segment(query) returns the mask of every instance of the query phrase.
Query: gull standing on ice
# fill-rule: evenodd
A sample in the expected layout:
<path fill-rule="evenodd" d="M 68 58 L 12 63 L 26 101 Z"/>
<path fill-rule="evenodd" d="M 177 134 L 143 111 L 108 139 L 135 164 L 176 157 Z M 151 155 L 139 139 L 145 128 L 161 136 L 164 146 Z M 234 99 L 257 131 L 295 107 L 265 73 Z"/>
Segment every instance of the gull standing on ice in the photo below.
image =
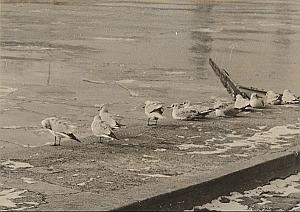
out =
<path fill-rule="evenodd" d="M 276 105 L 280 105 L 282 100 L 281 97 L 281 95 L 277 93 L 275 93 L 275 92 L 271 90 L 267 92 L 266 95 L 266 102 L 267 104 Z"/>
<path fill-rule="evenodd" d="M 100 115 L 96 115 L 95 117 L 94 115 L 94 119 L 91 125 L 91 129 L 93 133 L 100 141 L 101 143 L 101 137 L 108 138 L 119 140 L 115 135 L 113 132 L 111 127 L 107 123 L 102 120 L 101 119 Z"/>
<path fill-rule="evenodd" d="M 261 97 L 260 99 L 256 93 L 252 93 L 251 95 L 250 102 L 250 106 L 253 108 L 264 108 L 265 106 L 264 101 Z"/>
<path fill-rule="evenodd" d="M 107 109 L 105 104 L 101 104 L 99 109 L 99 113 L 101 120 L 108 124 L 112 129 L 117 129 L 122 127 L 123 126 L 125 127 L 126 125 L 121 124 L 116 121 L 113 117 L 113 115 L 108 112 L 108 109 Z"/>
<path fill-rule="evenodd" d="M 162 116 L 164 109 L 162 103 L 155 101 L 146 101 L 144 106 L 145 110 L 145 113 L 148 118 L 148 120 L 147 125 L 150 126 L 150 120 L 154 120 L 155 121 L 155 125 L 157 125 L 158 118 L 159 119 L 166 119 L 164 118 L 166 117 Z"/>
<path fill-rule="evenodd" d="M 54 135 L 55 143 L 54 141 L 54 146 L 59 145 L 62 138 L 66 138 L 74 140 L 78 142 L 81 142 L 73 133 L 76 127 L 72 125 L 71 125 L 66 122 L 55 117 L 50 117 L 50 118 L 43 119 L 41 123 L 43 128 L 47 129 Z"/>
<path fill-rule="evenodd" d="M 173 119 L 180 120 L 194 120 L 203 118 L 211 112 L 215 110 L 213 109 L 209 109 L 201 112 L 194 109 L 188 108 L 184 108 L 180 107 L 180 105 L 176 103 L 173 104 L 169 107 L 172 108 L 173 108 L 172 115 Z"/>
<path fill-rule="evenodd" d="M 289 90 L 287 89 L 285 90 L 284 90 L 282 98 L 282 102 L 286 104 L 298 104 L 300 101 L 299 97 L 298 97 L 293 93 Z"/>

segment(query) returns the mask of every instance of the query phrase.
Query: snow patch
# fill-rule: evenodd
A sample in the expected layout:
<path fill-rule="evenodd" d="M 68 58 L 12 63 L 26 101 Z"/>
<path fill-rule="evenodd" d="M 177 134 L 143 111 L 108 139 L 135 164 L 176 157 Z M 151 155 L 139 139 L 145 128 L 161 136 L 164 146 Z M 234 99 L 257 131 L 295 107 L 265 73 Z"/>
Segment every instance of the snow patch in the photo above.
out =
<path fill-rule="evenodd" d="M 28 163 L 15 161 L 9 160 L 0 164 L 3 166 L 14 170 L 21 168 L 32 168 L 33 166 Z"/>

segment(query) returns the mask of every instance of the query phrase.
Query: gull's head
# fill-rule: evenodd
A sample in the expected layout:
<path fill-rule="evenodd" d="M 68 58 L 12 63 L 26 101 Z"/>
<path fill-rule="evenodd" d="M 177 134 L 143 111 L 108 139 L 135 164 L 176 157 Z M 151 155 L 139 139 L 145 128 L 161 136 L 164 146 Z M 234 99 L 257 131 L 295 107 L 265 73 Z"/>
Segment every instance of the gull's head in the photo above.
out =
<path fill-rule="evenodd" d="M 243 99 L 243 96 L 241 94 L 237 94 L 236 96 L 236 100 L 239 99 Z"/>
<path fill-rule="evenodd" d="M 146 101 L 145 102 L 143 106 L 144 109 L 146 106 L 151 104 L 153 102 L 148 100 Z"/>
<path fill-rule="evenodd" d="M 106 107 L 106 104 L 99 104 L 101 105 L 96 104 L 95 107 L 98 108 L 98 111 L 106 111 L 107 112 L 108 111 Z"/>
<path fill-rule="evenodd" d="M 41 124 L 42 126 L 42 128 L 47 129 L 51 129 L 51 126 L 50 121 L 47 117 L 47 119 L 42 120 Z"/>
<path fill-rule="evenodd" d="M 189 100 L 185 100 L 182 104 L 185 108 L 186 107 L 190 106 L 190 101 Z"/>
<path fill-rule="evenodd" d="M 252 93 L 251 95 L 251 99 L 255 98 L 259 98 L 258 97 L 257 93 Z"/>
<path fill-rule="evenodd" d="M 242 98 L 244 98 L 248 99 L 248 95 L 244 92 L 242 92 L 239 94 L 237 95 L 241 95 Z"/>
<path fill-rule="evenodd" d="M 98 109 L 98 111 L 102 108 L 103 104 L 95 104 L 94 107 Z"/>
<path fill-rule="evenodd" d="M 145 100 L 145 106 L 151 104 L 151 101 L 147 100 L 146 102 Z"/>

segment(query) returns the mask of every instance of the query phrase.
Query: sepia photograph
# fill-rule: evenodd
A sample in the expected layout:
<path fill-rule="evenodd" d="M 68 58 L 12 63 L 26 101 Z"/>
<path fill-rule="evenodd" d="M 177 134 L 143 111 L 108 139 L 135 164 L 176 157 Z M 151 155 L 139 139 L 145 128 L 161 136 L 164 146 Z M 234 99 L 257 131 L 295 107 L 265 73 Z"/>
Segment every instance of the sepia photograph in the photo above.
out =
<path fill-rule="evenodd" d="M 300 211 L 300 0 L 0 0 L 0 211 L 183 211 L 187 212 L 206 211 Z"/>

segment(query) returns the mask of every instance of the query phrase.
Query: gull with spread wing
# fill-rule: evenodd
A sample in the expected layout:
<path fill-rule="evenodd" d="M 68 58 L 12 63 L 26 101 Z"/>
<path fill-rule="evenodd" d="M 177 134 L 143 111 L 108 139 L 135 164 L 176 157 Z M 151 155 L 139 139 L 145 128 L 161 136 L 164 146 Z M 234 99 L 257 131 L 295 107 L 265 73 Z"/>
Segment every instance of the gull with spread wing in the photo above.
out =
<path fill-rule="evenodd" d="M 145 110 L 145 113 L 148 118 L 148 122 L 147 123 L 149 127 L 150 125 L 150 120 L 154 120 L 155 121 L 155 125 L 157 125 L 158 118 L 159 119 L 164 119 L 166 118 L 162 115 L 164 111 L 163 104 L 159 102 L 155 101 L 146 101 L 144 106 Z"/>

